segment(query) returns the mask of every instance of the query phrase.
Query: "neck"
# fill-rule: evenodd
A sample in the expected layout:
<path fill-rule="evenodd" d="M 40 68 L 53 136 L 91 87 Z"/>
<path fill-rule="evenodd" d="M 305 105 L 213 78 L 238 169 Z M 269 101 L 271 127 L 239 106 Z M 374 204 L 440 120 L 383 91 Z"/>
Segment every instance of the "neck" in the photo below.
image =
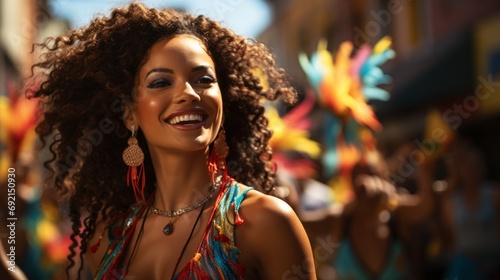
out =
<path fill-rule="evenodd" d="M 190 205 L 202 199 L 208 195 L 212 183 L 210 174 L 207 167 L 208 151 L 184 152 L 180 153 L 155 149 L 151 152 L 152 160 L 156 177 L 156 184 L 154 204 L 155 207 L 166 211 L 179 209 Z"/>

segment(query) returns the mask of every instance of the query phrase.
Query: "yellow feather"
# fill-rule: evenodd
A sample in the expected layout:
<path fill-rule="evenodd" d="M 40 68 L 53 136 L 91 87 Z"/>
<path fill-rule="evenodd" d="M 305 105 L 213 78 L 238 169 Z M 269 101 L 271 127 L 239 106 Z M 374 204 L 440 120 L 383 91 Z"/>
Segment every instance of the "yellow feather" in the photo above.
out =
<path fill-rule="evenodd" d="M 391 40 L 390 36 L 385 36 L 376 43 L 373 49 L 373 54 L 377 54 L 381 53 L 390 47 L 392 43 L 392 38 Z"/>

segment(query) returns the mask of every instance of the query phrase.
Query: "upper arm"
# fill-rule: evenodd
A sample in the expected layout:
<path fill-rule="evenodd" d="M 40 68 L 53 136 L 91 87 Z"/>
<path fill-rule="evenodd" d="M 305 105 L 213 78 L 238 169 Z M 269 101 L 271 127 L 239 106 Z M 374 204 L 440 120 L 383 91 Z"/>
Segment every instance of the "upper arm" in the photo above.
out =
<path fill-rule="evenodd" d="M 242 255 L 244 255 L 247 268 L 252 269 L 260 279 L 294 279 L 293 276 L 303 279 L 315 279 L 314 261 L 309 240 L 303 227 L 297 216 L 289 205 L 277 198 L 254 192 L 249 192 L 249 196 L 244 200 L 240 209 L 240 214 L 244 221 L 242 225 L 238 226 L 236 231 L 238 246 Z"/>

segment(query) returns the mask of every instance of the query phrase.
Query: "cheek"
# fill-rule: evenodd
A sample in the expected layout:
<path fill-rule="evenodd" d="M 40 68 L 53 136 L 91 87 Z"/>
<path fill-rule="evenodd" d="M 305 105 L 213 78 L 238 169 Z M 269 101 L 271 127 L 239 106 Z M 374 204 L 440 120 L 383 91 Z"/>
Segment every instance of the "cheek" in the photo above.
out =
<path fill-rule="evenodd" d="M 153 110 L 156 106 L 155 107 L 155 103 L 139 103 L 137 107 L 138 116 L 139 120 L 143 120 L 151 118 L 153 114 Z"/>
<path fill-rule="evenodd" d="M 219 97 L 217 104 L 218 108 L 218 112 L 221 116 L 223 113 L 223 103 L 221 98 Z"/>
<path fill-rule="evenodd" d="M 144 97 L 139 99 L 137 102 L 137 111 L 139 119 L 146 119 L 150 118 L 154 116 L 156 117 L 161 106 L 161 102 L 157 99 L 147 98 Z"/>
<path fill-rule="evenodd" d="M 156 100 L 144 100 L 140 102 L 138 102 L 138 107 L 140 108 L 144 108 L 145 110 L 150 109 L 158 108 L 159 104 Z"/>
<path fill-rule="evenodd" d="M 215 105 L 217 108 L 218 113 L 220 113 L 221 114 L 223 110 L 223 105 L 222 96 L 220 90 L 216 90 L 211 97 L 213 98 Z"/>
<path fill-rule="evenodd" d="M 204 102 L 209 106 L 211 107 L 217 118 L 222 116 L 223 109 L 223 105 L 222 96 L 220 91 L 217 87 L 217 89 L 213 88 L 203 93 Z"/>
<path fill-rule="evenodd" d="M 223 124 L 224 113 L 223 106 L 222 98 L 219 95 L 219 99 L 217 99 L 217 113 L 219 120 L 219 125 L 222 126 Z"/>

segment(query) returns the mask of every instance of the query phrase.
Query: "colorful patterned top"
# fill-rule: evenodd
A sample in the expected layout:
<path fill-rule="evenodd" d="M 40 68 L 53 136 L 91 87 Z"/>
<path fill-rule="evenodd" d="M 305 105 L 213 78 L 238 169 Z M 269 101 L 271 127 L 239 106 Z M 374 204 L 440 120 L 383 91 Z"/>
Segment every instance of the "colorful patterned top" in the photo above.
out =
<path fill-rule="evenodd" d="M 238 257 L 239 251 L 235 244 L 235 226 L 239 225 L 244 222 L 239 215 L 239 208 L 247 192 L 253 188 L 241 187 L 236 183 L 230 183 L 227 187 L 222 188 L 217 198 L 216 204 L 207 225 L 195 255 L 181 270 L 174 278 L 178 280 L 191 279 L 243 279 L 244 271 L 244 266 L 238 263 Z M 120 230 L 112 230 L 109 226 L 108 235 L 110 240 L 108 249 L 93 279 L 124 279 L 128 271 L 128 263 L 123 264 L 126 248 L 130 245 L 130 241 L 138 221 L 143 215 L 148 208 L 146 203 L 140 207 L 136 204 L 132 209 L 124 228 Z M 228 211 L 234 210 L 234 223 L 228 219 Z M 89 250 L 95 251 L 95 247 Z M 233 204 L 234 208 L 230 209 Z"/>

